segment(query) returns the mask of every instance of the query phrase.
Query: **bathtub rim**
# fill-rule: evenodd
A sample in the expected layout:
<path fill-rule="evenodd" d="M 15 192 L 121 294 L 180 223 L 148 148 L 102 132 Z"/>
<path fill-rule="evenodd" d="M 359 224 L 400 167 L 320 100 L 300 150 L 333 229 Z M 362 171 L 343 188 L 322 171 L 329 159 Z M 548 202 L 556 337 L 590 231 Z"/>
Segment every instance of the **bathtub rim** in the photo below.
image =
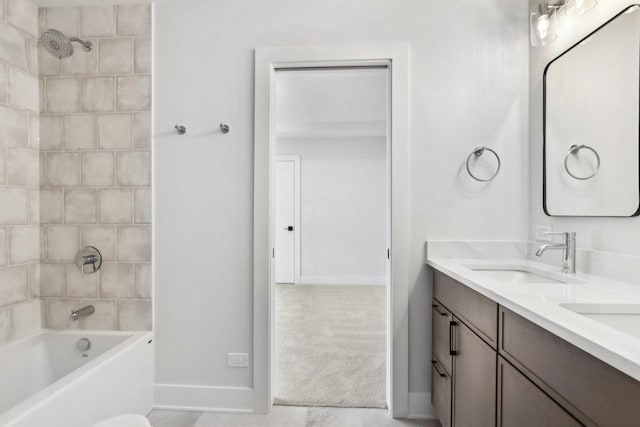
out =
<path fill-rule="evenodd" d="M 11 422 L 19 421 L 22 417 L 27 416 L 28 412 L 36 409 L 66 390 L 77 380 L 123 353 L 128 348 L 139 342 L 154 340 L 153 331 L 120 331 L 67 329 L 63 330 L 47 329 L 42 329 L 36 332 L 1 347 L 0 351 L 4 351 L 17 344 L 44 334 L 59 335 L 87 335 L 120 336 L 125 335 L 129 337 L 82 366 L 70 372 L 6 411 L 0 414 L 0 425 Z"/>

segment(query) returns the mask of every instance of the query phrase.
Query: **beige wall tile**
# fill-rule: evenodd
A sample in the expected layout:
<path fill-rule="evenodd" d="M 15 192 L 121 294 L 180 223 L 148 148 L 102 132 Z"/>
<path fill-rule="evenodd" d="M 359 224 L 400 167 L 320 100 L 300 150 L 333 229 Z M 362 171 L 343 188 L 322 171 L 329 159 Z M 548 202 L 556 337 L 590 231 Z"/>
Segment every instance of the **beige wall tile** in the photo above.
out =
<path fill-rule="evenodd" d="M 19 225 L 28 223 L 28 194 L 26 189 L 8 188 L 0 188 L 0 206 L 3 206 L 0 210 L 0 225 Z"/>
<path fill-rule="evenodd" d="M 40 257 L 40 226 L 22 226 L 20 227 L 11 227 L 9 231 L 10 239 L 10 262 L 13 264 L 21 264 L 38 261 Z"/>
<path fill-rule="evenodd" d="M 151 109 L 151 77 L 146 75 L 138 76 L 121 76 L 117 78 L 117 111 L 147 111 Z"/>
<path fill-rule="evenodd" d="M 59 150 L 62 146 L 62 130 L 63 116 L 40 116 L 40 148 L 43 150 Z"/>
<path fill-rule="evenodd" d="M 65 223 L 70 224 L 82 224 L 95 223 L 97 218 L 97 201 L 96 190 L 92 189 L 78 189 L 74 190 L 66 189 L 64 193 L 64 211 Z"/>
<path fill-rule="evenodd" d="M 62 76 L 62 64 L 63 60 L 59 59 L 52 55 L 39 43 L 38 50 L 38 73 L 40 77 Z"/>
<path fill-rule="evenodd" d="M 3 123 L 0 127 L 0 140 L 6 145 L 28 147 L 28 133 L 29 129 L 28 114 L 26 111 L 21 111 L 8 107 L 0 105 L 0 123 Z"/>
<path fill-rule="evenodd" d="M 99 222 L 105 224 L 113 223 L 130 224 L 133 222 L 133 195 L 131 189 L 101 189 L 99 192 Z"/>
<path fill-rule="evenodd" d="M 46 27 L 56 29 L 62 32 L 69 37 L 79 37 L 79 31 L 80 15 L 78 7 L 50 7 L 46 8 Z"/>
<path fill-rule="evenodd" d="M 34 37 L 38 37 L 38 8 L 34 3 L 28 0 L 7 0 L 6 5 L 6 15 L 8 22 L 24 31 Z"/>
<path fill-rule="evenodd" d="M 48 186 L 59 187 L 77 186 L 80 180 L 79 173 L 79 154 L 62 152 L 58 153 L 54 152 L 49 152 L 46 156 L 46 181 Z"/>
<path fill-rule="evenodd" d="M 0 63 L 0 103 L 8 103 L 8 70 L 5 64 Z"/>
<path fill-rule="evenodd" d="M 150 299 L 152 296 L 152 267 L 150 263 L 146 263 L 144 264 L 136 264 L 135 279 L 136 294 L 136 298 Z"/>
<path fill-rule="evenodd" d="M 80 248 L 80 228 L 76 226 L 64 225 L 49 225 L 47 228 L 47 259 L 51 261 L 74 261 L 76 255 Z"/>
<path fill-rule="evenodd" d="M 41 329 L 41 300 L 34 300 L 11 307 L 11 324 L 12 322 L 11 334 L 12 340 L 16 340 L 36 332 Z"/>
<path fill-rule="evenodd" d="M 1 21 L 0 22 L 0 60 L 2 60 L 26 70 L 28 66 L 28 59 L 26 45 L 26 40 L 24 34 L 17 29 Z"/>
<path fill-rule="evenodd" d="M 18 107 L 35 112 L 39 112 L 39 87 L 38 78 L 25 72 L 19 70 L 10 66 L 9 73 L 9 103 Z"/>
<path fill-rule="evenodd" d="M 0 0 L 0 19 L 4 19 L 5 17 L 5 0 Z"/>
<path fill-rule="evenodd" d="M 46 80 L 46 112 L 51 113 L 75 113 L 80 111 L 80 81 L 76 78 L 50 78 Z"/>
<path fill-rule="evenodd" d="M 122 151 L 117 153 L 116 158 L 117 171 L 116 176 L 118 185 L 123 186 L 148 186 L 151 184 L 150 161 L 150 151 Z"/>
<path fill-rule="evenodd" d="M 48 299 L 47 302 L 48 306 L 47 315 L 47 327 L 53 329 L 80 329 L 80 321 L 71 321 L 70 314 L 72 310 L 76 310 L 82 307 L 82 301 L 79 299 Z"/>
<path fill-rule="evenodd" d="M 66 279 L 65 284 L 65 295 L 68 297 L 98 297 L 99 295 L 100 271 L 92 274 L 86 273 L 82 276 L 80 269 L 75 263 L 67 263 L 65 266 L 65 275 Z M 91 266 L 85 266 L 85 272 L 93 271 Z"/>
<path fill-rule="evenodd" d="M 134 144 L 136 148 L 151 148 L 151 112 L 141 112 L 139 113 L 135 113 L 134 118 Z"/>
<path fill-rule="evenodd" d="M 100 114 L 98 118 L 98 136 L 100 148 L 104 148 L 108 149 L 115 148 L 132 148 L 132 137 L 133 119 L 131 114 Z"/>
<path fill-rule="evenodd" d="M 82 228 L 82 242 L 81 246 L 92 246 L 98 249 L 102 256 L 104 262 L 115 261 L 115 227 L 111 226 L 87 226 Z"/>
<path fill-rule="evenodd" d="M 29 278 L 30 298 L 40 298 L 40 263 L 34 263 L 29 265 Z"/>
<path fill-rule="evenodd" d="M 40 198 L 39 189 L 30 189 L 29 192 L 29 223 L 39 225 L 40 223 Z"/>
<path fill-rule="evenodd" d="M 41 206 L 40 213 L 40 221 L 45 224 L 54 223 L 63 223 L 63 190 L 53 189 L 40 189 L 40 202 Z"/>
<path fill-rule="evenodd" d="M 6 185 L 7 179 L 7 171 L 8 167 L 7 162 L 8 158 L 7 151 L 8 151 L 7 147 L 1 146 L 0 147 L 0 185 Z"/>
<path fill-rule="evenodd" d="M 115 104 L 114 81 L 114 77 L 91 77 L 91 78 L 82 78 L 82 103 L 83 111 L 90 112 L 105 112 L 114 111 Z"/>
<path fill-rule="evenodd" d="M 28 38 L 27 44 L 28 54 L 28 69 L 31 74 L 37 77 L 39 76 L 38 69 L 38 55 L 39 57 L 38 48 L 38 43 L 37 39 Z"/>
<path fill-rule="evenodd" d="M 42 297 L 58 297 L 63 296 L 64 288 L 64 264 L 60 263 L 45 263 L 40 263 L 40 293 Z"/>
<path fill-rule="evenodd" d="M 113 152 L 107 151 L 109 152 L 86 152 L 82 153 L 82 184 L 88 186 L 95 186 L 99 187 L 104 186 L 113 186 L 115 181 L 115 156 Z"/>
<path fill-rule="evenodd" d="M 116 239 L 117 245 L 117 255 L 118 261 L 131 262 L 151 262 L 151 226 L 118 226 Z"/>
<path fill-rule="evenodd" d="M 151 223 L 152 196 L 151 189 L 136 189 L 134 195 L 134 207 L 135 213 L 134 218 L 136 223 Z"/>
<path fill-rule="evenodd" d="M 135 38 L 135 57 L 134 55 L 135 70 L 134 68 L 135 73 L 143 73 L 149 74 L 152 72 L 151 49 L 151 39 L 148 37 L 144 37 L 140 38 Z"/>
<path fill-rule="evenodd" d="M 10 341 L 11 326 L 10 321 L 10 309 L 5 309 L 0 311 L 0 345 L 7 343 Z M 0 0 L 0 2 L 0 8 L 2 5 Z"/>
<path fill-rule="evenodd" d="M 9 185 L 26 187 L 39 187 L 39 155 L 38 151 L 27 149 L 13 147 L 9 147 L 8 152 L 8 181 Z"/>
<path fill-rule="evenodd" d="M 28 270 L 27 266 L 16 266 L 0 269 L 0 282 L 3 286 L 0 286 L 0 307 L 13 304 L 27 300 L 29 291 L 28 286 Z"/>
<path fill-rule="evenodd" d="M 101 286 L 100 293 L 101 297 L 114 298 L 133 298 L 135 295 L 135 268 L 134 264 L 126 263 L 104 263 L 101 272 Z"/>
<path fill-rule="evenodd" d="M 6 228 L 0 228 L 0 267 L 6 266 L 8 262 L 8 232 Z"/>
<path fill-rule="evenodd" d="M 118 328 L 121 330 L 151 330 L 152 326 L 152 305 L 150 300 L 121 300 L 118 304 Z"/>
<path fill-rule="evenodd" d="M 40 111 L 39 109 L 40 114 L 44 114 L 46 111 L 46 88 L 45 79 L 41 78 L 39 80 L 39 85 Z"/>
<path fill-rule="evenodd" d="M 116 39 L 104 39 L 99 41 L 99 74 L 131 74 L 133 70 L 133 39 L 129 38 L 118 38 Z"/>
<path fill-rule="evenodd" d="M 92 305 L 95 307 L 95 311 L 92 315 L 85 317 L 81 320 L 83 329 L 94 330 L 112 330 L 117 328 L 116 300 L 110 300 L 82 299 L 83 306 Z"/>
<path fill-rule="evenodd" d="M 151 7 L 147 4 L 132 4 L 130 5 L 119 5 L 117 13 L 117 34 L 120 36 L 149 36 L 151 32 Z"/>
<path fill-rule="evenodd" d="M 39 117 L 38 113 L 30 113 L 29 116 L 29 146 L 31 149 L 38 150 L 40 149 L 39 142 L 39 131 L 40 133 Z"/>
<path fill-rule="evenodd" d="M 64 142 L 64 147 L 67 149 L 91 149 L 96 147 L 97 121 L 96 115 L 92 114 L 75 114 L 64 116 L 64 134 L 63 138 Z"/>
<path fill-rule="evenodd" d="M 83 7 L 81 10 L 81 32 L 83 37 L 97 37 L 114 36 L 116 33 L 116 29 L 115 10 L 114 6 L 96 6 L 94 7 Z"/>
<path fill-rule="evenodd" d="M 74 54 L 62 61 L 63 67 L 63 75 L 97 75 L 97 40 L 85 39 L 87 41 L 93 43 L 94 48 L 90 51 L 86 52 L 81 45 L 75 43 L 74 50 Z"/>

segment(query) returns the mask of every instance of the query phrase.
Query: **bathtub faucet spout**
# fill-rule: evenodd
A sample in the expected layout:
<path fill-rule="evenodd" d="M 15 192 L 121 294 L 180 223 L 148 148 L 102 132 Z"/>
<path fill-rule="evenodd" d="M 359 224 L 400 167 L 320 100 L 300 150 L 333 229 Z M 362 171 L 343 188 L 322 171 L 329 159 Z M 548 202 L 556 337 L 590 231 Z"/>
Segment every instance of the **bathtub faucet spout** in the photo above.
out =
<path fill-rule="evenodd" d="M 81 317 L 87 316 L 94 313 L 96 308 L 92 305 L 88 305 L 77 310 L 72 310 L 71 313 L 71 320 L 73 321 L 77 320 Z"/>

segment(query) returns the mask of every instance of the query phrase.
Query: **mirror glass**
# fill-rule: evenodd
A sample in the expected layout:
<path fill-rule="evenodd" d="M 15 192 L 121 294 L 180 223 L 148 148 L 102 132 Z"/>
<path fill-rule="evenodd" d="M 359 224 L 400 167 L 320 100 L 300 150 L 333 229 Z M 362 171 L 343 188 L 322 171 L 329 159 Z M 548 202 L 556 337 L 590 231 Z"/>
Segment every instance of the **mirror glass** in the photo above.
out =
<path fill-rule="evenodd" d="M 626 9 L 548 64 L 544 75 L 544 211 L 549 216 L 634 216 L 639 214 L 640 199 L 639 143 L 640 113 L 640 7 L 634 5 Z"/>

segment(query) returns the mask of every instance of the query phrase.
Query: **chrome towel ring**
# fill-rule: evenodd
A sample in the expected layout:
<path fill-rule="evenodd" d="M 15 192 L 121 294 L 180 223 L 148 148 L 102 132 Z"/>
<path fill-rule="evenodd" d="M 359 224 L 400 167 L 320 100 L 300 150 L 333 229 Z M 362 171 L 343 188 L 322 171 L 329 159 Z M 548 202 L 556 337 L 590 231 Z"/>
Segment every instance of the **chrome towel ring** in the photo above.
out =
<path fill-rule="evenodd" d="M 493 180 L 498 174 L 500 170 L 501 166 L 501 161 L 499 156 L 496 151 L 488 147 L 484 146 L 478 146 L 470 153 L 466 160 L 466 169 L 468 173 L 471 177 L 477 181 L 482 182 L 488 182 Z M 497 167 L 493 175 L 488 178 L 480 178 L 473 174 L 470 167 L 470 163 L 471 159 L 477 158 L 483 155 L 485 151 L 489 151 L 496 157 L 497 163 Z"/>
<path fill-rule="evenodd" d="M 564 160 L 564 167 L 567 173 L 573 178 L 579 180 L 587 180 L 593 178 L 599 171 L 601 163 L 600 157 L 597 151 L 593 148 L 589 146 L 585 145 L 575 145 L 575 144 L 570 147 L 569 153 L 566 156 Z M 589 175 L 585 177 L 575 176 L 570 170 L 568 166 L 568 161 L 571 155 L 577 156 L 581 149 L 586 149 L 591 151 L 595 155 L 596 159 L 596 166 L 593 172 Z"/>

